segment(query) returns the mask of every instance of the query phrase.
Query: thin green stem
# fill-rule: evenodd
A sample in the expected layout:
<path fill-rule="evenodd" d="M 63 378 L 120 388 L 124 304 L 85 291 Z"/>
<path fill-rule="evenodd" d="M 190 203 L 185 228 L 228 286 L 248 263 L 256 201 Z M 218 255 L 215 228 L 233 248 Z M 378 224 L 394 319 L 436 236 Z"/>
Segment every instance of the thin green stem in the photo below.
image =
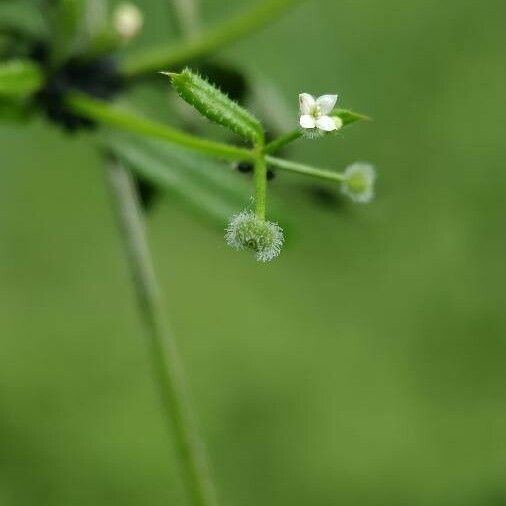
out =
<path fill-rule="evenodd" d="M 185 479 L 188 491 L 194 506 L 216 506 L 214 488 L 209 475 L 206 454 L 197 436 L 189 400 L 184 384 L 181 364 L 174 337 L 168 330 L 160 297 L 160 293 L 145 233 L 142 215 L 134 183 L 131 174 L 116 161 L 112 161 L 107 170 L 113 202 L 127 255 L 141 314 L 147 332 L 155 377 L 158 384 L 165 413 L 176 442 L 178 455 Z"/>
<path fill-rule="evenodd" d="M 254 160 L 254 155 L 251 150 L 208 140 L 188 134 L 173 128 L 139 116 L 129 111 L 116 107 L 82 94 L 73 94 L 67 98 L 66 103 L 69 108 L 76 113 L 111 127 L 148 137 L 159 139 L 188 148 L 215 158 L 233 160 Z"/>
<path fill-rule="evenodd" d="M 263 155 L 259 154 L 254 163 L 255 200 L 255 205 L 256 215 L 261 221 L 265 220 L 266 214 L 266 204 L 267 182 L 267 168 L 265 158 Z M 261 152 L 260 148 L 258 152 Z"/>
<path fill-rule="evenodd" d="M 278 169 L 303 175 L 336 182 L 340 182 L 344 181 L 345 177 L 339 173 L 302 164 L 270 156 L 265 156 L 265 159 L 268 164 Z"/>
<path fill-rule="evenodd" d="M 185 63 L 190 60 L 206 56 L 233 42 L 246 36 L 264 25 L 301 0 L 265 0 L 250 10 L 235 16 L 215 27 L 203 32 L 190 40 L 132 55 L 123 64 L 122 73 L 128 77 L 133 77 L 144 74 L 172 68 Z"/>
<path fill-rule="evenodd" d="M 168 0 L 179 32 L 184 38 L 189 39 L 193 37 L 198 33 L 199 29 L 198 15 L 197 0 Z"/>
<path fill-rule="evenodd" d="M 277 151 L 281 148 L 290 143 L 298 139 L 302 136 L 302 132 L 298 129 L 289 132 L 275 139 L 269 143 L 264 147 L 264 153 L 267 154 L 273 153 Z"/>

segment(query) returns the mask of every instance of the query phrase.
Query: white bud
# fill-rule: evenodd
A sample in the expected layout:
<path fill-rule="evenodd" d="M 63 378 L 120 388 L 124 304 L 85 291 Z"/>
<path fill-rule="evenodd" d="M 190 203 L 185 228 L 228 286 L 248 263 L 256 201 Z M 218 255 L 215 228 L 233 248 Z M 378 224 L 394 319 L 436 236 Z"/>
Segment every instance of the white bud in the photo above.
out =
<path fill-rule="evenodd" d="M 235 249 L 240 250 L 247 249 L 253 252 L 257 260 L 261 262 L 267 262 L 272 260 L 279 255 L 284 240 L 282 228 L 277 223 L 261 220 L 251 211 L 244 211 L 233 216 L 226 230 L 225 238 L 228 245 Z"/>
<path fill-rule="evenodd" d="M 376 177 L 376 171 L 373 165 L 363 162 L 357 162 L 347 167 L 344 173 L 344 179 L 341 186 L 341 191 L 355 202 L 360 203 L 368 203 L 374 198 L 374 185 Z"/>
<path fill-rule="evenodd" d="M 128 41 L 134 38 L 141 31 L 143 24 L 143 14 L 137 6 L 131 3 L 123 3 L 118 5 L 114 12 L 113 21 L 114 29 L 124 41 Z"/>

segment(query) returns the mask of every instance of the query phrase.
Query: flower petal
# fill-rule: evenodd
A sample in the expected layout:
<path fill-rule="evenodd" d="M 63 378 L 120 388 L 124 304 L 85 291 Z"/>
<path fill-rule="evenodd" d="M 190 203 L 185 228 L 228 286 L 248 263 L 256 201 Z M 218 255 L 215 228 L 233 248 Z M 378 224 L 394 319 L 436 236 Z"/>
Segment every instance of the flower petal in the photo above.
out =
<path fill-rule="evenodd" d="M 312 115 L 307 114 L 300 116 L 300 126 L 303 128 L 307 129 L 311 129 L 315 128 L 316 125 L 315 120 Z"/>
<path fill-rule="evenodd" d="M 314 129 L 316 125 L 315 118 L 312 116 L 307 114 L 301 116 L 299 122 L 301 127 L 307 129 Z"/>
<path fill-rule="evenodd" d="M 299 94 L 299 102 L 300 112 L 303 116 L 304 115 L 310 114 L 316 103 L 315 98 L 311 95 L 307 93 L 301 93 L 303 94 Z"/>
<path fill-rule="evenodd" d="M 332 131 L 337 130 L 337 126 L 335 121 L 334 120 L 334 119 L 329 116 L 322 116 L 316 120 L 316 125 L 318 129 L 328 132 Z"/>
<path fill-rule="evenodd" d="M 335 105 L 337 101 L 338 95 L 322 95 L 324 96 L 320 96 L 316 101 L 316 104 L 319 106 L 321 114 L 325 115 L 331 112 Z"/>

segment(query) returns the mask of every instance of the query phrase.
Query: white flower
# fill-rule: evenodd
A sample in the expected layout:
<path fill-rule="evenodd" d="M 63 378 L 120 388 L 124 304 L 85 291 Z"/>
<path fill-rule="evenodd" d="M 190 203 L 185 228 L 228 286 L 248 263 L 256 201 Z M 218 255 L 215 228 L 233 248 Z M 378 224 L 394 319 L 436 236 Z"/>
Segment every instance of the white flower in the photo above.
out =
<path fill-rule="evenodd" d="M 342 127 L 342 121 L 338 116 L 333 117 L 329 116 L 335 106 L 337 99 L 337 95 L 322 95 L 316 99 L 311 95 L 307 93 L 303 93 L 299 95 L 300 117 L 300 125 L 302 128 L 312 130 L 316 128 L 320 131 L 329 132 L 337 130 Z"/>
<path fill-rule="evenodd" d="M 140 31 L 143 25 L 143 17 L 142 13 L 138 7 L 131 3 L 122 3 L 114 10 L 113 23 L 115 29 L 118 34 L 124 41 L 128 41 L 135 37 Z"/>
<path fill-rule="evenodd" d="M 361 203 L 368 203 L 374 198 L 374 185 L 376 177 L 376 171 L 373 165 L 363 162 L 356 162 L 346 168 L 341 188 L 342 193 L 351 198 L 354 202 Z"/>
<path fill-rule="evenodd" d="M 266 262 L 270 261 L 279 255 L 284 240 L 282 228 L 276 223 L 261 220 L 251 211 L 244 211 L 233 216 L 226 230 L 225 238 L 228 245 L 237 250 L 248 249 L 254 253 L 257 260 L 261 262 Z"/>

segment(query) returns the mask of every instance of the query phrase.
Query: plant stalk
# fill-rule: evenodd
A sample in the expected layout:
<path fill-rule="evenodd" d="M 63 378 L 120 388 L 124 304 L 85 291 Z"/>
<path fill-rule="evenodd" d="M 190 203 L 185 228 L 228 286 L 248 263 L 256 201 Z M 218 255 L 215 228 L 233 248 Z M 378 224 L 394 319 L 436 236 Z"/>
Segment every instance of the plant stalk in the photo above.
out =
<path fill-rule="evenodd" d="M 268 164 L 275 168 L 303 175 L 336 182 L 342 182 L 345 178 L 343 174 L 319 168 L 270 156 L 265 156 L 265 159 Z"/>
<path fill-rule="evenodd" d="M 267 154 L 273 153 L 277 151 L 288 144 L 298 139 L 302 136 L 302 132 L 298 129 L 295 129 L 275 139 L 264 147 L 264 153 Z"/>
<path fill-rule="evenodd" d="M 163 140 L 202 153 L 214 158 L 232 160 L 254 160 L 254 156 L 251 150 L 209 140 L 192 135 L 137 115 L 127 110 L 118 108 L 107 103 L 82 94 L 73 94 L 67 97 L 66 103 L 69 108 L 76 113 L 105 125 L 143 136 Z"/>
<path fill-rule="evenodd" d="M 263 155 L 259 154 L 254 163 L 255 201 L 256 217 L 263 221 L 264 221 L 266 216 L 266 204 L 267 182 L 267 168 L 265 158 Z"/>
<path fill-rule="evenodd" d="M 190 39 L 170 45 L 143 51 L 133 55 L 126 60 L 121 70 L 124 75 L 130 78 L 163 70 L 170 70 L 191 60 L 204 57 L 244 37 L 260 28 L 292 6 L 302 0 L 264 0 L 251 9 L 237 15 L 213 28 L 209 29 Z"/>
<path fill-rule="evenodd" d="M 194 37 L 198 33 L 199 29 L 198 15 L 197 0 L 169 0 L 178 30 L 185 40 Z"/>
<path fill-rule="evenodd" d="M 177 453 L 191 501 L 194 506 L 216 506 L 215 492 L 208 470 L 207 459 L 204 449 L 199 440 L 194 424 L 188 394 L 185 388 L 181 364 L 175 340 L 166 323 L 158 285 L 146 237 L 141 209 L 132 176 L 120 163 L 114 160 L 108 164 L 107 173 L 111 194 L 130 268 L 142 318 L 148 338 L 155 378 L 159 387 L 164 412 L 177 446 Z"/>

